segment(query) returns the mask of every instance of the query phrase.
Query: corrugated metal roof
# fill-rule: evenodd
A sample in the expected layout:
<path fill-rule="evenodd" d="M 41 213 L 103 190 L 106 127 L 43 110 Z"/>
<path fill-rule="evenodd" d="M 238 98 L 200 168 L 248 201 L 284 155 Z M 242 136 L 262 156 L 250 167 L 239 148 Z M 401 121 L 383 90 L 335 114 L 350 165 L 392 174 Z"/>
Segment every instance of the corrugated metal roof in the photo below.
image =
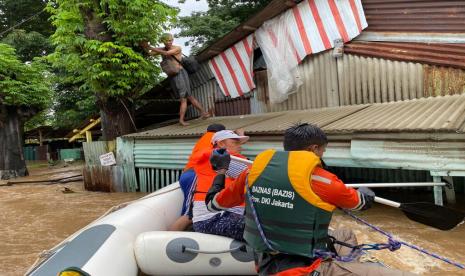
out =
<path fill-rule="evenodd" d="M 461 0 L 436 1 L 434 0 L 362 0 L 362 4 L 364 9 L 366 18 L 368 23 L 368 28 L 363 32 L 382 32 L 388 34 L 403 33 L 427 33 L 456 34 L 465 33 L 465 1 Z M 199 61 L 204 61 L 222 52 L 235 43 L 253 32 L 264 22 L 280 14 L 301 1 L 297 0 L 292 1 L 274 0 L 262 10 L 221 38 L 203 51 L 197 56 Z"/>
<path fill-rule="evenodd" d="M 190 126 L 184 127 L 177 124 L 143 132 L 127 135 L 125 136 L 144 139 L 161 138 L 180 138 L 197 137 L 205 132 L 208 125 L 214 123 L 224 124 L 229 129 L 244 128 L 249 135 L 281 134 L 286 128 L 299 121 L 316 124 L 321 127 L 329 134 L 337 134 L 363 132 L 442 132 L 465 133 L 465 94 L 460 95 L 444 96 L 378 104 L 372 104 L 327 108 L 296 111 L 276 112 L 257 115 L 250 115 L 210 118 L 206 120 L 192 120 Z"/>
<path fill-rule="evenodd" d="M 431 44 L 419 43 L 371 42 L 362 42 L 354 41 L 345 45 L 344 52 L 358 55 L 376 57 L 398 60 L 408 61 L 431 64 L 435 65 L 450 66 L 460 68 L 465 68 L 465 44 Z M 465 27 L 461 27 L 465 30 Z M 465 20 L 463 24 L 465 25 Z"/>
<path fill-rule="evenodd" d="M 461 95 L 443 96 L 439 97 L 418 99 L 397 102 L 378 104 L 374 104 L 369 107 L 326 126 L 324 128 L 328 133 L 355 132 L 432 132 L 464 132 L 465 128 L 465 94 Z"/>
<path fill-rule="evenodd" d="M 190 137 L 202 135 L 206 130 L 208 125 L 215 123 L 220 123 L 224 125 L 229 129 L 245 128 L 248 132 L 250 127 L 257 124 L 262 121 L 272 119 L 275 117 L 282 115 L 282 113 L 266 113 L 268 114 L 254 115 L 231 116 L 208 118 L 210 119 L 204 120 L 198 119 L 189 121 L 190 125 L 185 127 L 178 124 L 173 125 L 148 131 L 126 135 L 126 137 L 149 138 Z"/>
<path fill-rule="evenodd" d="M 283 112 L 281 115 L 270 120 L 263 121 L 246 129 L 246 132 L 250 134 L 279 134 L 285 132 L 283 131 L 297 122 L 310 123 L 323 127 L 327 125 L 370 106 L 368 105 L 356 105 L 354 106 L 350 106 L 327 108 L 314 109 L 298 111 L 293 111 Z"/>
<path fill-rule="evenodd" d="M 465 1 L 461 0 L 443 0 L 439 1 L 435 0 L 362 0 L 363 5 L 368 25 L 367 31 L 396 32 L 424 32 L 429 33 L 433 32 L 448 33 L 465 33 Z"/>

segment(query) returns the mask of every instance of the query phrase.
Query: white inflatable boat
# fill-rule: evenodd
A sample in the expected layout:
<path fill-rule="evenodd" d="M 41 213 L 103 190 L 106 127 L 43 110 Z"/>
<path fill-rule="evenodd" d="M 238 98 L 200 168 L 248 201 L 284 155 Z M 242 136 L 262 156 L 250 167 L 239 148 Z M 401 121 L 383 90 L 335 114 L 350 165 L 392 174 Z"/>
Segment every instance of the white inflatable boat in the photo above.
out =
<path fill-rule="evenodd" d="M 43 259 L 32 267 L 26 275 L 37 276 L 52 276 L 69 267 L 77 267 L 93 276 L 137 276 L 142 272 L 148 275 L 255 275 L 252 250 L 240 242 L 224 237 L 191 232 L 181 232 L 165 231 L 179 216 L 183 197 L 179 184 L 175 183 L 132 203 L 93 222 L 68 238 L 47 253 Z"/>

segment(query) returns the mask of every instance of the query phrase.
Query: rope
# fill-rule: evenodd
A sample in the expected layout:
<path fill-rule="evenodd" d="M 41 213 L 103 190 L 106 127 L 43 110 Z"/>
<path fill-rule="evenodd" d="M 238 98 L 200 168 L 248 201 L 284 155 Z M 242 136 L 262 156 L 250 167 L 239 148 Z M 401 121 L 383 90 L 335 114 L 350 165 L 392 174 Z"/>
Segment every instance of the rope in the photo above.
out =
<path fill-rule="evenodd" d="M 250 208 L 251 208 L 255 223 L 256 224 L 261 237 L 268 249 L 273 251 L 278 252 L 278 251 L 273 248 L 266 237 L 261 225 L 258 219 L 258 216 L 256 211 L 254 205 L 251 194 L 249 188 L 248 182 L 246 179 L 246 184 L 245 182 L 247 196 L 245 197 L 249 200 Z"/>
<path fill-rule="evenodd" d="M 353 245 L 343 242 L 338 241 L 332 237 L 331 238 L 333 243 L 341 245 L 352 249 L 348 255 L 342 256 L 338 255 L 337 253 L 319 249 L 315 249 L 313 253 L 317 257 L 325 259 L 330 258 L 343 262 L 351 262 L 357 259 L 367 253 L 364 251 L 375 250 L 380 250 L 389 249 L 390 251 L 394 251 L 398 250 L 401 246 L 398 242 L 390 238 L 387 243 L 367 244 Z"/>
<path fill-rule="evenodd" d="M 369 223 L 361 218 L 358 217 L 353 214 L 347 210 L 341 209 L 342 211 L 351 217 L 365 225 L 382 234 L 388 237 L 389 243 L 394 245 L 399 248 L 400 248 L 401 245 L 404 245 L 420 252 L 424 254 L 440 260 L 452 265 L 453 265 L 461 269 L 465 269 L 464 265 L 446 258 L 430 252 L 422 248 L 412 244 L 402 241 L 396 241 L 392 235 L 376 226 Z"/>

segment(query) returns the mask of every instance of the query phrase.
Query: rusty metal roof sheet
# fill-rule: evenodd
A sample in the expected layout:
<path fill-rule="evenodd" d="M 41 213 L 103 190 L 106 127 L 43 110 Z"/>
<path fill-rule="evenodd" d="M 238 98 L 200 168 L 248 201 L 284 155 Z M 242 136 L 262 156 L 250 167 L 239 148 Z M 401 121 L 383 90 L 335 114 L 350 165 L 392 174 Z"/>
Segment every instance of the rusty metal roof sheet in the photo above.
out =
<path fill-rule="evenodd" d="M 430 33 L 434 32 L 445 33 L 465 33 L 465 1 L 461 0 L 443 0 L 439 1 L 435 0 L 362 0 L 363 5 L 368 25 L 367 31 L 384 32 L 411 32 Z"/>
<path fill-rule="evenodd" d="M 329 133 L 354 132 L 464 132 L 465 128 L 465 94 L 453 95 L 410 100 L 404 101 L 378 104 L 374 104 L 369 107 L 326 126 L 323 129 Z"/>
<path fill-rule="evenodd" d="M 364 42 L 354 41 L 345 45 L 344 52 L 358 55 L 376 57 L 398 60 L 416 62 L 436 65 L 456 67 L 465 69 L 465 44 L 436 44 L 414 43 L 409 43 L 405 42 L 401 43 L 391 42 Z"/>
<path fill-rule="evenodd" d="M 425 33 L 458 34 L 465 33 L 465 1 L 461 0 L 447 0 L 442 1 L 432 0 L 362 0 L 362 3 L 368 24 L 368 28 L 363 32 L 410 33 Z M 273 0 L 262 10 L 205 49 L 197 56 L 199 61 L 205 61 L 220 53 L 238 41 L 244 38 L 255 31 L 264 22 L 280 14 L 303 0 L 286 1 L 282 0 Z"/>

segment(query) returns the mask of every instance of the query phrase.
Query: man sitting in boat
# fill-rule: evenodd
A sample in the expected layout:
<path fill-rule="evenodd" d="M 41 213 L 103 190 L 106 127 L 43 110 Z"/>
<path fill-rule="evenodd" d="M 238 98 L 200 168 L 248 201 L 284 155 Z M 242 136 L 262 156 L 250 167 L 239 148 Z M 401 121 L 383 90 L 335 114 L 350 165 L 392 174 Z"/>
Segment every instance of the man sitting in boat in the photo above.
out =
<path fill-rule="evenodd" d="M 225 188 L 225 172 L 229 165 L 230 157 L 226 150 L 214 150 L 211 157 L 211 163 L 218 173 L 206 197 L 206 204 L 211 211 L 217 211 L 246 202 L 246 209 L 244 239 L 256 252 L 256 265 L 259 275 L 321 275 L 376 275 L 403 275 L 402 272 L 378 266 L 359 263 L 345 263 L 333 261 L 325 261 L 315 256 L 314 249 L 328 252 L 335 247 L 329 239 L 328 234 L 332 213 L 336 207 L 354 210 L 364 210 L 370 208 L 374 199 L 374 193 L 368 188 L 356 190 L 348 187 L 335 175 L 322 168 L 320 159 L 325 151 L 328 141 L 324 132 L 316 126 L 309 124 L 298 124 L 286 130 L 284 138 L 284 151 L 266 150 L 257 156 L 251 168 L 243 172 L 234 183 L 227 183 Z M 354 234 L 349 231 L 336 231 L 330 233 L 337 238 L 343 237 L 344 241 L 356 242 Z"/>
<path fill-rule="evenodd" d="M 244 202 L 240 202 L 236 205 L 231 205 L 230 208 L 226 208 L 219 213 L 213 213 L 208 210 L 205 204 L 205 197 L 217 173 L 212 168 L 209 158 L 213 150 L 204 150 L 194 155 L 193 159 L 195 172 L 197 176 L 196 188 L 193 201 L 193 225 L 194 231 L 203 233 L 220 235 L 230 237 L 234 239 L 242 240 L 244 225 L 244 219 L 243 215 L 244 207 Z M 242 158 L 246 158 L 240 154 L 242 150 L 242 144 L 248 141 L 249 137 L 237 134 L 231 130 L 223 130 L 215 133 L 212 138 L 211 142 L 214 148 L 226 148 L 230 154 Z M 224 173 L 226 185 L 233 182 L 248 166 L 236 161 L 228 164 L 228 168 Z"/>
<path fill-rule="evenodd" d="M 179 183 L 184 196 L 183 204 L 182 206 L 181 217 L 176 220 L 169 228 L 170 231 L 183 231 L 192 224 L 192 212 L 191 208 L 193 189 L 195 187 L 194 183 L 196 176 L 194 169 L 194 156 L 198 153 L 202 151 L 211 151 L 213 148 L 211 141 L 214 134 L 219 131 L 227 129 L 224 125 L 220 124 L 212 124 L 207 127 L 207 130 L 196 143 L 193 149 L 186 165 L 179 179 Z"/>

